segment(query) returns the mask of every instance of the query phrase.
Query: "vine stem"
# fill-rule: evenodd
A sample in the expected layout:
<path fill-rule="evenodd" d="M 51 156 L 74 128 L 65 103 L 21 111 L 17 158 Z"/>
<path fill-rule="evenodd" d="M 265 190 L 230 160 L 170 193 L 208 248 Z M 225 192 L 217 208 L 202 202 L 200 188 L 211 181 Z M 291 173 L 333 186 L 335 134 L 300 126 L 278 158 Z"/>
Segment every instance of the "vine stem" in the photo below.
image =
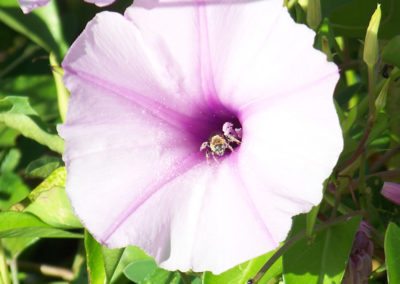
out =
<path fill-rule="evenodd" d="M 261 268 L 258 272 L 253 278 L 248 280 L 247 284 L 256 284 L 279 258 L 293 245 L 307 236 L 306 230 L 303 230 L 292 238 L 286 241 L 284 245 L 277 250 L 272 256 Z M 354 212 L 332 219 L 326 222 L 315 227 L 315 233 L 320 232 L 331 227 L 347 221 L 351 218 L 357 216 L 361 216 L 363 213 L 363 211 L 354 211 Z"/>
<path fill-rule="evenodd" d="M 0 239 L 0 283 L 9 284 L 10 284 L 9 273 L 8 269 L 7 262 L 3 248 L 1 241 Z"/>
<path fill-rule="evenodd" d="M 17 261 L 17 265 L 21 270 L 37 272 L 42 274 L 43 275 L 60 278 L 66 281 L 72 281 L 75 277 L 72 271 L 68 269 L 61 267 L 54 266 L 29 262 L 23 261 Z"/>

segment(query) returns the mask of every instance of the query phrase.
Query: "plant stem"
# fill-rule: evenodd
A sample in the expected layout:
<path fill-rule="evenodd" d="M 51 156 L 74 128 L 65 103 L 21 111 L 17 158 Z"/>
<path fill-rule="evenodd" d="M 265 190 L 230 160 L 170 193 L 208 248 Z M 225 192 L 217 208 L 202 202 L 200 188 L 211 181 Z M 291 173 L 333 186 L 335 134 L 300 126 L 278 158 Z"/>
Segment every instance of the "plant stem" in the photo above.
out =
<path fill-rule="evenodd" d="M 10 262 L 10 267 L 12 279 L 12 283 L 15 284 L 19 284 L 18 273 L 18 269 L 17 260 L 16 258 L 12 258 L 12 260 Z"/>
<path fill-rule="evenodd" d="M 0 239 L 0 282 L 4 284 L 10 284 L 9 273 L 8 269 L 7 262 L 2 245 L 2 243 Z"/>
<path fill-rule="evenodd" d="M 21 270 L 31 271 L 35 272 L 40 273 L 43 275 L 47 276 L 60 278 L 66 281 L 72 281 L 74 278 L 74 274 L 71 270 L 61 267 L 54 266 L 43 264 L 39 264 L 30 262 L 22 261 L 18 261 L 18 266 L 19 266 Z"/>
<path fill-rule="evenodd" d="M 371 172 L 373 172 L 379 169 L 380 168 L 388 161 L 394 156 L 400 153 L 400 146 L 398 146 L 388 151 L 378 160 L 371 165 L 370 173 Z"/>

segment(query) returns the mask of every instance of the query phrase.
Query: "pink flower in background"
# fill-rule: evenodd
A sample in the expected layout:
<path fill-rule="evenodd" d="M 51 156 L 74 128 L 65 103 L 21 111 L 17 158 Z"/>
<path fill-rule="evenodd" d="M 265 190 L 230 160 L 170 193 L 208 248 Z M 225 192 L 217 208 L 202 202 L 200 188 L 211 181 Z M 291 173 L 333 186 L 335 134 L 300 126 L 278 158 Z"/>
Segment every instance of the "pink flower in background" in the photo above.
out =
<path fill-rule="evenodd" d="M 51 1 L 49 0 L 18 0 L 20 6 L 22 10 L 25 14 L 30 12 L 35 9 L 46 5 Z M 112 4 L 115 0 L 85 0 L 85 2 L 96 4 L 97 6 L 101 7 Z"/>
<path fill-rule="evenodd" d="M 166 269 L 221 272 L 275 248 L 286 238 L 294 215 L 307 211 L 322 200 L 322 181 L 328 177 L 342 148 L 341 132 L 332 98 L 333 91 L 339 76 L 335 65 L 326 61 L 325 55 L 313 48 L 314 32 L 294 22 L 280 1 L 223 1 L 191 2 L 136 0 L 123 16 L 116 13 L 102 12 L 93 19 L 72 46 L 63 63 L 66 85 L 72 93 L 67 122 L 58 130 L 67 143 L 64 158 L 68 169 L 67 191 L 76 213 L 97 240 L 110 247 L 137 245 L 151 255 Z"/>
<path fill-rule="evenodd" d="M 381 193 L 385 198 L 398 205 L 400 205 L 400 184 L 389 182 L 384 182 L 383 189 L 382 187 Z"/>

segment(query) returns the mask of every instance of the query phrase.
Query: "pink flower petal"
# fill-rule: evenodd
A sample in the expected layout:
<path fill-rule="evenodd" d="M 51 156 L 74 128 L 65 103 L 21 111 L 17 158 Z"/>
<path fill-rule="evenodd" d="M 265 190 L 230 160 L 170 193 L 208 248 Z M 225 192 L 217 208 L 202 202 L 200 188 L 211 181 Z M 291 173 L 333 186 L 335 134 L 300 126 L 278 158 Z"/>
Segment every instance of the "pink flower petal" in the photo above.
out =
<path fill-rule="evenodd" d="M 91 3 L 96 5 L 100 7 L 103 7 L 111 4 L 116 1 L 114 0 L 85 0 L 85 2 Z"/>
<path fill-rule="evenodd" d="M 312 49 L 315 33 L 301 25 L 296 25 L 280 1 L 243 1 L 221 0 L 193 1 L 159 0 L 136 0 L 133 5 L 124 14 L 145 32 L 154 34 L 154 41 L 165 48 L 161 51 L 170 57 L 180 68 L 185 76 L 184 83 L 192 87 L 191 92 L 201 91 L 208 99 L 221 101 L 226 105 L 236 107 L 260 100 L 294 91 L 312 84 L 321 79 L 339 72 L 334 64 L 326 64 L 326 56 Z M 300 63 L 298 59 L 299 53 L 303 58 Z M 203 58 L 198 61 L 192 58 Z M 307 62 L 306 68 L 302 63 Z"/>
<path fill-rule="evenodd" d="M 68 169 L 67 190 L 78 216 L 97 239 L 111 247 L 120 247 L 130 244 L 142 247 L 167 269 L 221 272 L 235 265 L 273 249 L 286 237 L 293 215 L 306 211 L 321 200 L 323 180 L 328 177 L 342 148 L 341 134 L 331 95 L 338 77 L 337 68 L 311 47 L 313 34 L 306 27 L 295 24 L 278 1 L 217 1 L 185 2 L 163 1 L 137 0 L 123 17 L 115 13 L 103 12 L 91 21 L 71 48 L 63 63 L 66 84 L 72 94 L 67 123 L 59 129 L 67 144 L 67 150 L 64 156 Z M 226 122 L 233 122 L 233 128 L 241 128 L 242 143 L 232 153 L 209 165 L 199 147 L 216 131 L 221 131 Z M 299 46 L 292 48 L 294 40 Z"/>
<path fill-rule="evenodd" d="M 30 12 L 35 9 L 46 5 L 48 4 L 50 0 L 18 0 L 20 6 L 22 10 L 25 14 Z"/>
<path fill-rule="evenodd" d="M 400 205 L 400 184 L 391 182 L 384 182 L 381 192 L 381 193 L 385 198 L 389 200 L 395 204 Z"/>
<path fill-rule="evenodd" d="M 51 0 L 18 0 L 20 6 L 24 14 L 25 13 L 26 14 L 37 8 L 47 5 L 50 1 Z M 106 6 L 111 4 L 116 0 L 85 0 L 85 2 L 91 3 L 95 4 L 100 7 Z"/>

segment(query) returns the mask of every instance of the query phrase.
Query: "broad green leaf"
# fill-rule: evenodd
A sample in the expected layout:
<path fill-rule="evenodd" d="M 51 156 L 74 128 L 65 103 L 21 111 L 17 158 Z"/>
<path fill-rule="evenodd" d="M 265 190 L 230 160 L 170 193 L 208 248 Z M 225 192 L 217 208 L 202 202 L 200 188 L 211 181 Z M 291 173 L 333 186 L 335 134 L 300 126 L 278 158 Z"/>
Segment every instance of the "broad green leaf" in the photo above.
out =
<path fill-rule="evenodd" d="M 80 222 L 74 214 L 72 208 L 70 204 L 67 196 L 63 187 L 54 187 L 42 193 L 23 211 L 32 213 L 50 225 L 60 228 L 81 228 L 82 226 Z"/>
<path fill-rule="evenodd" d="M 29 198 L 32 202 L 33 201 L 41 194 L 55 187 L 64 187 L 66 182 L 66 171 L 65 167 L 60 167 L 51 173 L 51 175 L 47 178 L 38 186 L 30 193 Z"/>
<path fill-rule="evenodd" d="M 112 282 L 111 281 L 116 272 L 119 263 L 120 263 L 122 256 L 124 252 L 124 249 L 110 249 L 106 247 L 102 246 L 102 254 L 103 256 L 106 275 L 106 278 L 108 282 Z"/>
<path fill-rule="evenodd" d="M 131 263 L 125 268 L 124 273 L 128 279 L 136 283 L 141 284 L 150 284 L 154 283 L 161 284 L 180 284 L 180 277 L 179 273 L 167 271 L 158 267 L 154 260 L 149 258 L 149 259 L 140 260 Z"/>
<path fill-rule="evenodd" d="M 42 178 L 46 178 L 54 171 L 61 166 L 62 162 L 61 162 L 60 158 L 49 156 L 45 156 L 33 161 L 27 166 L 25 170 L 26 174 L 30 177 Z"/>
<path fill-rule="evenodd" d="M 389 41 L 383 49 L 382 54 L 382 58 L 384 62 L 395 65 L 396 67 L 400 68 L 400 35 L 397 35 Z"/>
<path fill-rule="evenodd" d="M 29 104 L 27 97 L 20 97 L 10 96 L 0 100 L 0 121 L 9 127 L 15 129 L 25 136 L 34 140 L 39 143 L 49 147 L 50 149 L 59 153 L 62 153 L 64 148 L 64 141 L 57 135 L 48 133 L 39 126 L 38 122 L 40 122 L 36 112 L 32 108 Z"/>
<path fill-rule="evenodd" d="M 85 246 L 86 254 L 87 268 L 90 284 L 101 284 L 106 283 L 106 275 L 101 246 L 86 230 L 85 233 Z"/>
<path fill-rule="evenodd" d="M 56 1 L 50 1 L 50 3 L 43 8 L 37 9 L 29 14 L 25 15 L 22 12 L 17 1 L 18 0 L 1 0 L 0 5 L 0 21 L 1 21 L 13 29 L 23 34 L 29 38 L 34 42 L 49 52 L 54 52 L 60 60 L 67 50 L 67 45 L 64 39 L 61 23 L 57 12 Z"/>
<path fill-rule="evenodd" d="M 126 279 L 124 276 L 124 269 L 131 263 L 140 260 L 145 260 L 150 258 L 147 254 L 143 252 L 140 248 L 132 246 L 129 246 L 123 249 L 123 251 L 122 256 L 115 270 L 112 278 L 111 279 L 111 283 L 119 283 L 123 281 L 122 279 Z M 104 254 L 104 257 L 106 257 L 106 254 Z"/>
<path fill-rule="evenodd" d="M 80 238 L 83 236 L 80 234 L 71 232 L 51 227 L 51 226 L 45 223 L 35 216 L 31 214 L 20 212 L 8 211 L 6 212 L 0 212 L 0 238 L 28 237 L 32 238 L 36 237 L 41 238 Z"/>
<path fill-rule="evenodd" d="M 341 283 L 355 234 L 359 226 L 360 221 L 360 217 L 354 217 L 346 222 L 331 227 L 319 233 L 311 240 L 307 238 L 298 242 L 289 249 L 283 256 L 283 275 L 285 284 L 322 284 Z M 296 218 L 292 234 L 295 234 L 305 228 L 303 215 Z"/>
<path fill-rule="evenodd" d="M 17 237 L 15 238 L 6 238 L 2 239 L 3 244 L 5 249 L 8 251 L 12 258 L 16 258 L 17 257 L 27 248 L 35 243 L 40 239 L 36 237 Z"/>
<path fill-rule="evenodd" d="M 25 185 L 22 179 L 17 175 L 12 172 L 5 172 L 0 175 L 0 210 L 7 210 L 13 205 L 21 201 L 28 196 L 29 192 L 29 188 Z"/>
<path fill-rule="evenodd" d="M 48 224 L 60 228 L 81 228 L 82 226 L 73 211 L 68 198 L 65 192 L 65 188 L 66 171 L 63 167 L 56 170 L 34 190 L 30 193 L 29 198 L 34 201 L 25 209 L 25 212 L 30 212 L 37 216 Z"/>
<path fill-rule="evenodd" d="M 385 253 L 385 258 L 387 270 L 387 276 L 389 284 L 395 284 L 400 283 L 400 229 L 397 225 L 393 223 L 389 223 L 388 227 L 386 232 L 384 245 Z"/>
<path fill-rule="evenodd" d="M 247 281 L 255 276 L 261 268 L 276 251 L 273 251 L 253 259 L 237 266 L 219 275 L 215 275 L 210 272 L 205 272 L 203 278 L 203 284 L 226 284 L 247 283 Z M 282 258 L 279 258 L 275 263 L 266 273 L 263 277 L 258 283 L 260 284 L 267 283 L 273 278 L 282 273 Z"/>
<path fill-rule="evenodd" d="M 154 260 L 150 259 L 147 259 L 143 260 L 139 260 L 130 264 L 126 267 L 124 272 L 128 279 L 137 283 L 140 283 L 145 281 L 146 277 L 148 277 L 154 273 L 158 268 L 157 265 Z"/>

